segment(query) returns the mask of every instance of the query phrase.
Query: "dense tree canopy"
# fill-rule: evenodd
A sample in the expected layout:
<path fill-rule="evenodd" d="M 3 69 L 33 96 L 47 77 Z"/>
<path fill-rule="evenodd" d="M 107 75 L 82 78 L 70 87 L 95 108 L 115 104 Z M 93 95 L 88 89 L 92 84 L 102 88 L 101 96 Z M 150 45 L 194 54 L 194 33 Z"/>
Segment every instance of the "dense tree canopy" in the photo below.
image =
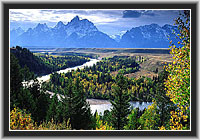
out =
<path fill-rule="evenodd" d="M 171 122 L 171 129 L 189 129 L 190 127 L 190 120 L 189 122 L 190 116 L 190 12 L 191 11 L 187 10 L 182 14 L 179 15 L 181 16 L 176 19 L 176 24 L 177 24 L 180 31 L 180 35 L 179 33 L 178 36 L 180 41 L 179 42 L 182 46 L 183 47 L 178 47 L 172 44 L 171 48 L 170 46 L 171 51 L 170 52 L 173 58 L 173 63 L 166 66 L 166 71 L 170 73 L 169 74 L 168 78 L 165 84 L 167 89 L 167 94 L 170 98 L 173 103 L 177 105 L 178 109 L 174 112 L 171 112 L 172 118 L 170 122 Z"/>
<path fill-rule="evenodd" d="M 26 79 L 23 80 L 29 80 L 34 78 L 34 74 L 38 76 L 51 73 L 56 71 L 70 67 L 75 67 L 73 66 L 81 65 L 86 62 L 89 61 L 89 57 L 79 56 L 73 56 L 73 53 L 72 55 L 64 56 L 46 55 L 46 54 L 35 55 L 27 49 L 26 48 L 22 48 L 18 46 L 15 47 L 17 48 L 11 48 L 11 54 L 13 54 L 19 61 L 19 66 L 20 64 L 21 68 L 24 68 L 24 72 L 27 73 L 28 70 L 33 73 L 29 73 L 29 75 L 26 74 Z"/>
<path fill-rule="evenodd" d="M 128 120 L 127 117 L 129 113 L 130 115 L 130 105 L 129 100 L 130 102 L 130 97 L 128 95 L 127 89 L 128 85 L 127 78 L 120 74 L 121 75 L 117 75 L 116 80 L 116 86 L 113 86 L 114 92 L 113 92 L 115 99 L 114 97 L 114 101 L 111 100 L 111 103 L 113 107 L 111 113 L 113 118 L 111 120 L 112 123 L 114 128 L 118 130 L 120 130 L 124 129 L 124 126 L 127 125 Z"/>
<path fill-rule="evenodd" d="M 66 83 L 67 79 L 72 78 L 72 79 L 76 78 L 80 78 L 81 83 L 83 84 L 83 88 L 86 93 L 88 99 L 89 98 L 104 99 L 108 99 L 112 98 L 113 100 L 112 91 L 112 86 L 115 85 L 115 75 L 111 73 L 114 72 L 118 72 L 116 73 L 126 74 L 125 72 L 127 68 L 136 69 L 138 69 L 136 71 L 138 71 L 139 66 L 138 64 L 145 60 L 143 59 L 145 58 L 137 57 L 120 56 L 116 56 L 114 57 L 106 58 L 91 67 L 85 67 L 85 69 L 78 69 L 75 71 L 69 72 L 64 74 L 60 74 L 56 73 L 52 74 L 50 82 L 46 84 L 47 89 L 50 91 L 55 92 L 59 92 L 60 94 L 64 94 L 64 87 L 66 87 Z M 155 87 L 156 83 L 159 83 L 159 77 L 154 77 L 153 79 L 149 78 L 142 77 L 138 78 L 128 78 L 128 93 L 132 97 L 130 97 L 132 101 L 147 101 L 151 102 L 153 97 L 154 97 L 156 92 L 155 93 L 156 88 Z M 135 71 L 126 71 L 129 73 L 134 73 Z"/>
<path fill-rule="evenodd" d="M 35 55 L 25 48 L 17 47 L 11 49 L 10 60 L 10 106 L 11 110 L 10 115 L 10 129 L 47 130 L 47 129 L 56 130 L 64 129 L 67 130 L 71 129 L 82 130 L 114 130 L 159 130 L 177 130 L 190 129 L 190 57 L 190 11 L 183 11 L 185 12 L 176 19 L 176 24 L 178 25 L 180 32 L 178 35 L 179 42 L 174 44 L 180 44 L 180 48 L 172 44 L 170 51 L 174 61 L 166 66 L 163 71 L 154 70 L 159 75 L 152 78 L 146 78 L 148 77 L 132 78 L 126 77 L 126 74 L 134 73 L 140 70 L 140 64 L 147 60 L 140 56 L 116 56 L 104 58 L 95 65 L 81 69 L 65 73 L 52 73 L 49 81 L 40 85 L 33 74 L 40 75 L 53 72 L 65 68 L 83 64 L 90 59 L 84 55 L 68 55 L 60 56 L 45 54 Z M 92 114 L 89 103 L 85 100 L 88 98 L 105 99 L 110 99 L 112 107 L 111 111 L 106 110 L 103 115 L 97 113 Z M 153 102 L 147 109 L 142 110 L 130 107 L 130 101 Z M 34 79 L 32 86 L 23 85 L 22 80 Z"/>

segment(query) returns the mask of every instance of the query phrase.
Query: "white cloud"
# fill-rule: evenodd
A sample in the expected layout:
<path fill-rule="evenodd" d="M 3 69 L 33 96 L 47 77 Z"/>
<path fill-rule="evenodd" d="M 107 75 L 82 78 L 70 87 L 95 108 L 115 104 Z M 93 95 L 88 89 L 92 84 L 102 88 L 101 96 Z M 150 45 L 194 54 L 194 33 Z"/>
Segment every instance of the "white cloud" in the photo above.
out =
<path fill-rule="evenodd" d="M 88 9 L 82 10 L 56 9 L 11 9 L 10 12 L 10 21 L 21 23 L 19 22 L 23 22 L 23 26 L 26 23 L 31 25 L 39 23 L 47 23 L 47 25 L 53 27 L 57 22 L 61 21 L 65 23 L 66 24 L 69 22 L 77 15 L 82 19 L 87 19 L 95 24 L 99 30 L 104 32 L 110 34 L 110 35 L 119 33 L 123 30 L 129 30 L 134 27 L 143 25 L 147 24 L 156 23 L 160 25 L 169 24 L 173 24 L 173 19 L 178 16 L 178 11 L 163 10 L 141 11 L 142 12 L 147 12 L 154 13 L 154 16 L 144 15 L 140 17 L 136 18 L 123 18 L 123 10 L 98 10 Z"/>
<path fill-rule="evenodd" d="M 90 10 L 82 10 L 85 12 L 82 12 L 79 10 L 76 12 L 75 12 L 71 10 L 47 10 L 29 9 L 13 9 L 11 10 L 10 11 L 10 18 L 11 20 L 20 21 L 29 20 L 33 22 L 44 22 L 42 21 L 55 22 L 62 21 L 66 23 L 67 22 L 68 22 L 72 19 L 77 15 L 81 18 L 83 19 L 87 19 L 91 21 L 95 24 L 100 24 L 117 21 L 120 18 L 113 17 L 103 13 L 104 12 L 98 12 L 90 14 L 86 14 L 84 13 L 89 13 L 92 11 Z M 66 11 L 68 12 L 63 12 Z"/>

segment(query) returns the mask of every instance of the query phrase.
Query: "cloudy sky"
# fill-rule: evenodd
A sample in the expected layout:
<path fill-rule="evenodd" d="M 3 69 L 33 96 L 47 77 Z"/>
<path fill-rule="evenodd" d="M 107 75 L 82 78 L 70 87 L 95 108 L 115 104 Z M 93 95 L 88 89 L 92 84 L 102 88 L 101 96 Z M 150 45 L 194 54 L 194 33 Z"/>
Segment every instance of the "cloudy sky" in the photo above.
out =
<path fill-rule="evenodd" d="M 95 26 L 101 31 L 108 34 L 108 35 L 112 35 L 129 30 L 134 27 L 151 24 L 153 23 L 160 24 L 158 25 L 162 26 L 165 24 L 169 24 L 173 25 L 174 23 L 174 19 L 178 16 L 180 11 L 178 10 L 132 10 L 134 9 L 128 10 L 129 9 L 123 10 L 85 10 L 80 10 L 50 9 L 11 9 L 10 12 L 10 29 L 16 28 L 20 27 L 26 30 L 31 27 L 32 28 L 33 28 L 39 23 L 46 23 L 49 27 L 53 27 L 55 26 L 57 22 L 61 21 L 65 23 L 66 24 L 69 22 L 77 15 L 82 19 L 87 19 L 94 23 Z"/>

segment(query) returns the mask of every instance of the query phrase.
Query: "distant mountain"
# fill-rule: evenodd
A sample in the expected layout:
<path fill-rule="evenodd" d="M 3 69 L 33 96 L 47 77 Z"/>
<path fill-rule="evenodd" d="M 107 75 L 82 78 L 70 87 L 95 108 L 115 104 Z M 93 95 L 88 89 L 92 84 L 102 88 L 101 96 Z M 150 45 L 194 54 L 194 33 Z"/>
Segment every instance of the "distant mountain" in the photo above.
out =
<path fill-rule="evenodd" d="M 15 46 L 17 45 L 25 47 L 56 47 L 60 48 L 64 47 L 69 48 L 167 48 L 169 45 L 168 34 L 173 39 L 176 37 L 172 33 L 172 31 L 178 32 L 177 27 L 170 25 L 165 25 L 162 27 L 156 24 L 141 26 L 133 28 L 125 33 L 123 32 L 119 34 L 110 36 L 98 30 L 96 26 L 91 22 L 89 20 L 85 19 L 80 20 L 78 16 L 76 16 L 69 22 L 66 25 L 61 21 L 58 22 L 55 27 L 51 28 L 45 24 L 39 24 L 34 28 L 29 28 L 26 32 L 19 28 L 11 31 L 10 35 L 11 39 L 11 46 Z"/>
<path fill-rule="evenodd" d="M 20 26 L 19 28 L 11 30 L 10 33 L 11 39 L 10 37 L 11 41 L 9 42 L 14 42 L 16 38 L 25 32 Z"/>
<path fill-rule="evenodd" d="M 114 35 L 109 36 L 117 42 L 120 42 L 121 38 L 122 37 L 125 32 L 126 34 L 126 31 L 123 31 L 115 35 Z"/>
<path fill-rule="evenodd" d="M 78 16 L 76 16 L 69 22 L 65 25 L 62 21 L 58 22 L 56 26 L 54 28 L 50 28 L 45 24 L 40 24 L 40 23 L 34 28 L 29 28 L 27 31 L 20 35 L 18 37 L 11 41 L 11 45 L 27 46 L 42 47 L 42 46 L 47 47 L 47 46 L 52 47 L 79 47 L 77 48 L 84 47 L 91 47 L 95 48 L 95 47 L 99 48 L 101 47 L 103 48 L 116 47 L 117 44 L 116 41 L 111 38 L 106 34 L 99 31 L 93 23 L 86 19 L 80 20 Z M 11 34 L 11 38 L 13 37 Z"/>
<path fill-rule="evenodd" d="M 175 34 L 174 36 L 173 31 L 178 34 L 178 30 L 176 26 L 169 25 L 167 24 L 162 27 L 156 24 L 151 24 L 149 25 L 141 26 L 133 28 L 129 31 L 126 32 L 121 38 L 121 39 L 119 43 L 121 47 L 128 48 L 168 48 L 170 44 L 168 38 L 171 40 L 175 41 Z"/>

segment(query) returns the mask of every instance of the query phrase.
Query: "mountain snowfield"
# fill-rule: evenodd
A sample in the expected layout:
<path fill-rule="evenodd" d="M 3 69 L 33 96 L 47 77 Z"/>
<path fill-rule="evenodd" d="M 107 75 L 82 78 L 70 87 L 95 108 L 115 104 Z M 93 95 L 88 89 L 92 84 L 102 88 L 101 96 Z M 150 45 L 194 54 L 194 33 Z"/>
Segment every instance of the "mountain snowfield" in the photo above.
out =
<path fill-rule="evenodd" d="M 39 23 L 35 28 L 29 28 L 26 32 L 20 28 L 16 29 L 10 31 L 10 46 L 16 46 L 16 45 L 24 47 L 49 47 L 64 48 L 62 47 L 69 48 L 169 48 L 169 41 L 168 36 L 170 36 L 170 40 L 175 40 L 175 36 L 173 33 L 173 29 L 178 34 L 178 30 L 176 26 L 168 25 L 160 26 L 156 24 L 152 24 L 143 26 L 135 27 L 125 32 L 125 31 L 119 34 L 110 36 L 98 30 L 96 26 L 91 22 L 89 20 L 85 19 L 80 20 L 78 16 L 75 16 L 69 23 L 65 24 L 61 21 L 58 22 L 56 26 L 52 28 L 48 27 L 46 23 L 42 24 Z"/>

